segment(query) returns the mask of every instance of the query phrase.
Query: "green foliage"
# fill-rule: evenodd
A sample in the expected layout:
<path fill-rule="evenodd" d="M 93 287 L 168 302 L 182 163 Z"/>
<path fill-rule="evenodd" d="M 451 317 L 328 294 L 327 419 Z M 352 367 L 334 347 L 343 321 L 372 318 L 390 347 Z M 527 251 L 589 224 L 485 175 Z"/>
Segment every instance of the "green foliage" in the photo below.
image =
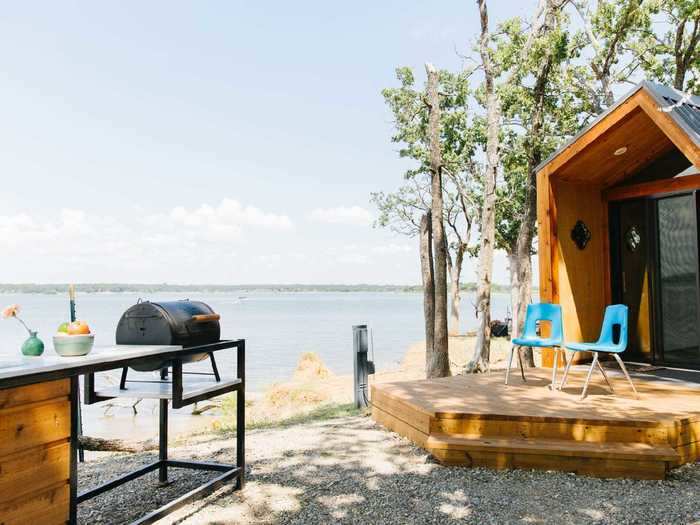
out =
<path fill-rule="evenodd" d="M 676 82 L 676 72 L 680 62 L 686 64 L 687 70 L 684 85 L 678 87 L 694 94 L 700 94 L 700 47 L 697 42 L 700 37 L 700 2 L 696 0 L 655 0 L 647 2 L 649 22 L 639 31 L 631 45 L 632 50 L 648 78 L 663 84 L 673 86 Z"/>
<path fill-rule="evenodd" d="M 686 67 L 684 88 L 694 94 L 700 91 L 700 0 L 571 0 L 548 12 L 541 30 L 530 40 L 534 22 L 517 16 L 506 20 L 492 33 L 489 51 L 494 67 L 502 110 L 500 172 L 497 189 L 496 224 L 496 246 L 507 251 L 513 250 L 528 201 L 534 168 L 614 101 L 629 85 L 645 77 L 671 86 L 677 81 L 679 64 Z M 383 90 L 383 96 L 394 117 L 395 129 L 392 141 L 400 145 L 399 156 L 415 161 L 405 174 L 405 183 L 397 192 L 373 194 L 373 200 L 381 212 L 376 224 L 411 235 L 417 232 L 421 215 L 429 208 L 429 156 L 427 130 L 428 110 L 424 100 L 424 90 L 417 88 L 415 75 L 410 68 L 400 68 L 396 70 L 399 87 Z M 471 71 L 455 73 L 440 71 L 441 108 L 443 112 L 441 134 L 446 172 L 458 176 L 446 184 L 446 218 L 462 193 L 468 196 L 471 215 L 478 219 L 483 190 L 480 172 L 485 141 L 484 88 Z M 535 81 L 544 64 L 549 65 L 543 100 L 538 99 Z M 535 129 L 532 116 L 540 105 L 544 110 L 542 120 Z M 525 56 L 521 51 L 528 43 L 532 44 Z M 552 1 L 548 6 L 560 5 Z"/>
<path fill-rule="evenodd" d="M 395 131 L 391 141 L 400 145 L 399 156 L 417 161 L 417 165 L 406 172 L 405 177 L 409 179 L 418 175 L 430 174 L 428 133 L 428 107 L 425 100 L 425 90 L 416 90 L 414 73 L 410 68 L 404 67 L 396 69 L 396 76 L 400 83 L 400 87 L 383 89 L 382 94 L 394 117 Z M 470 94 L 468 72 L 451 73 L 445 70 L 439 70 L 439 86 L 441 113 L 442 117 L 440 134 L 444 167 L 451 173 L 461 173 L 466 161 L 473 156 L 475 147 L 474 131 L 469 125 L 468 101 Z"/>
<path fill-rule="evenodd" d="M 583 120 L 580 116 L 583 104 L 572 88 L 573 78 L 566 66 L 577 54 L 577 48 L 566 29 L 569 19 L 564 13 L 557 13 L 547 31 L 535 37 L 529 53 L 524 58 L 521 52 L 527 37 L 522 19 L 516 18 L 505 21 L 496 33 L 493 45 L 494 49 L 493 58 L 500 71 L 509 71 L 510 77 L 498 87 L 502 108 L 503 124 L 501 134 L 501 156 L 502 176 L 497 189 L 496 224 L 496 237 L 497 247 L 508 252 L 514 251 L 518 235 L 528 202 L 527 186 L 530 182 L 531 171 L 545 158 L 558 148 L 562 142 L 581 127 Z M 536 80 L 544 63 L 550 64 L 544 89 L 542 125 L 536 128 L 531 120 L 538 104 Z"/>
<path fill-rule="evenodd" d="M 395 69 L 399 87 L 383 89 L 382 94 L 393 116 L 395 130 L 391 138 L 392 142 L 400 146 L 398 152 L 400 157 L 414 161 L 404 174 L 405 184 L 394 193 L 377 192 L 370 195 L 379 212 L 375 225 L 390 228 L 397 232 L 411 236 L 418 233 L 421 217 L 430 207 L 430 168 L 428 126 L 429 109 L 426 103 L 425 90 L 417 87 L 413 71 L 409 67 Z M 443 183 L 445 208 L 444 219 L 448 225 L 451 245 L 458 242 L 468 243 L 465 232 L 469 230 L 474 212 L 474 189 L 479 168 L 474 159 L 479 144 L 483 142 L 483 125 L 469 113 L 470 91 L 469 72 L 452 73 L 444 70 L 439 70 L 439 87 L 441 115 L 440 130 L 443 164 Z"/>

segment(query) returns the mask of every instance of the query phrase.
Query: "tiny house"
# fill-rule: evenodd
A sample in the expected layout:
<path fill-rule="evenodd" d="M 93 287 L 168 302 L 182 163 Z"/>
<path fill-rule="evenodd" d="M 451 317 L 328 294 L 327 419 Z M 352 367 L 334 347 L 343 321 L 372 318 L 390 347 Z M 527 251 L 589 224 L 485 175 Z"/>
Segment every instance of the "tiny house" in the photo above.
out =
<path fill-rule="evenodd" d="M 629 345 L 623 357 L 628 361 L 700 370 L 700 270 L 699 266 L 700 114 L 700 98 L 649 82 L 642 82 L 537 168 L 540 290 L 540 300 L 562 304 L 565 338 L 574 341 L 597 340 L 605 305 L 613 303 L 627 304 L 630 314 Z M 552 365 L 552 351 L 544 353 L 544 365 Z"/>

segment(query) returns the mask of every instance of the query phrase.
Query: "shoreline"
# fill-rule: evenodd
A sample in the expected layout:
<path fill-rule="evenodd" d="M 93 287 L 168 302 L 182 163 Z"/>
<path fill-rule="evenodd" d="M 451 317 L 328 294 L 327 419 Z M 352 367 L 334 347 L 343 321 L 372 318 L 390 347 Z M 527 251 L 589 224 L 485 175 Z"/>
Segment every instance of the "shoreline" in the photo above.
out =
<path fill-rule="evenodd" d="M 329 370 L 315 353 L 300 354 L 296 370 L 291 378 L 271 384 L 261 392 L 247 392 L 247 424 L 253 426 L 271 426 L 330 407 L 347 407 L 353 403 L 353 374 L 336 374 Z M 137 405 L 138 414 L 133 414 L 132 403 L 119 403 L 99 405 L 83 408 L 91 413 L 85 420 L 85 434 L 100 438 L 117 438 L 126 440 L 155 438 L 157 428 L 156 407 L 145 400 Z M 220 399 L 197 404 L 190 409 L 171 411 L 171 434 L 177 440 L 184 440 L 197 435 L 215 433 L 230 428 L 231 415 L 235 397 L 225 396 Z M 418 341 L 409 346 L 398 366 L 378 371 L 369 378 L 369 385 L 389 382 L 421 380 L 425 378 L 424 368 L 425 358 L 424 341 Z M 453 375 L 458 374 L 467 362 L 473 348 L 475 336 L 466 335 L 449 337 L 451 370 Z M 492 342 L 492 371 L 505 369 L 505 360 L 510 347 L 508 339 L 494 338 Z M 203 412 L 193 415 L 194 408 Z"/>

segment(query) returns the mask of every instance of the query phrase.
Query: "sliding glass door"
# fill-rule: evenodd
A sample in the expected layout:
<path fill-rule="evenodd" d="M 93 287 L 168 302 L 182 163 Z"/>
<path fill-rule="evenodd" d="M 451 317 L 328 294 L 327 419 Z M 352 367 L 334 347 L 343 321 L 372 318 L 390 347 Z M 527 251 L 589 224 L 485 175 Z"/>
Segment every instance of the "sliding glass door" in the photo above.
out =
<path fill-rule="evenodd" d="M 698 325 L 698 253 L 697 210 L 695 193 L 660 198 L 656 201 L 657 259 L 658 298 L 657 302 L 659 341 L 662 361 L 669 364 L 695 366 L 700 365 L 700 343 Z"/>
<path fill-rule="evenodd" d="M 697 192 L 649 197 L 612 203 L 610 210 L 611 269 L 613 300 L 629 306 L 629 341 L 625 359 L 673 366 L 700 369 L 700 287 Z"/>

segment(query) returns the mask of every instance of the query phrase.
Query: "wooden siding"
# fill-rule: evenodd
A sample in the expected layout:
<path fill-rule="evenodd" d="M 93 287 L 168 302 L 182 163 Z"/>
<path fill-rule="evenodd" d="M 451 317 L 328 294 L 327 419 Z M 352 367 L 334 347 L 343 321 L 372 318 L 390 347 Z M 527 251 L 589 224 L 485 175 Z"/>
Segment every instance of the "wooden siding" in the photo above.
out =
<path fill-rule="evenodd" d="M 666 111 L 662 111 L 652 96 L 641 88 L 599 121 L 542 167 L 537 175 L 540 296 L 540 301 L 559 303 L 563 306 L 565 339 L 571 341 L 594 340 L 598 337 L 605 306 L 612 302 L 608 210 L 608 201 L 700 188 L 700 175 L 665 179 L 623 187 L 618 185 L 676 148 L 694 165 L 700 167 L 700 149 Z M 591 232 L 590 244 L 583 250 L 579 250 L 570 238 L 570 232 L 577 220 L 583 220 Z M 546 349 L 543 353 L 543 366 L 553 365 L 553 352 Z M 613 153 L 620 147 L 628 148 L 625 154 L 617 156 Z"/>
<path fill-rule="evenodd" d="M 564 336 L 567 341 L 577 341 L 596 340 L 599 334 L 604 309 L 609 299 L 609 253 L 607 205 L 602 199 L 600 186 L 576 184 L 562 181 L 557 181 L 550 185 L 542 182 L 544 197 L 539 203 L 543 213 L 539 225 L 540 236 L 546 240 L 540 247 L 540 278 L 541 300 L 561 304 L 564 318 Z M 591 238 L 586 248 L 580 251 L 571 238 L 571 231 L 578 220 L 582 220 L 591 232 Z M 543 350 L 543 365 L 552 366 L 553 354 L 552 350 Z"/>
<path fill-rule="evenodd" d="M 68 379 L 4 390 L 0 390 L 0 523 L 4 525 L 27 523 L 57 524 L 66 522 L 68 518 L 69 473 L 70 459 L 70 383 Z"/>

